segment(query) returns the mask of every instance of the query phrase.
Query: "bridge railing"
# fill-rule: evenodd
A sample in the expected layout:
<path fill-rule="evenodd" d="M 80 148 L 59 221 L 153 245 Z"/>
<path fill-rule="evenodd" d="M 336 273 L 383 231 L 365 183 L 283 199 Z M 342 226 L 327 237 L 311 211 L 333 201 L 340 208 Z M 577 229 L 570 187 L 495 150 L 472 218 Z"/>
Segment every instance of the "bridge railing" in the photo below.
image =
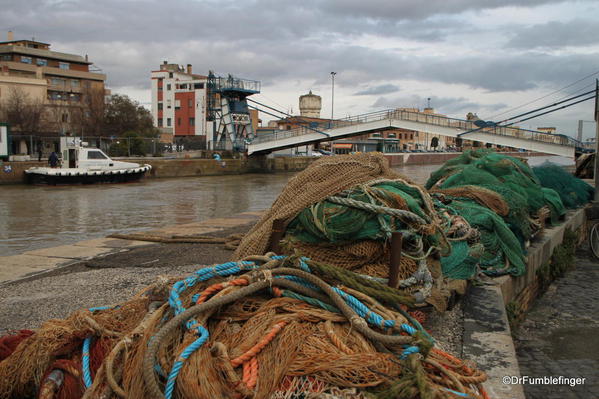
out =
<path fill-rule="evenodd" d="M 253 142 L 255 144 L 279 140 L 315 133 L 315 129 L 325 133 L 333 129 L 383 120 L 390 120 L 395 119 L 458 129 L 467 132 L 471 131 L 487 133 L 529 140 L 568 146 L 575 146 L 575 140 L 569 136 L 525 129 L 514 127 L 507 127 L 497 126 L 480 128 L 472 121 L 425 113 L 398 109 L 390 109 L 355 116 L 320 124 L 317 128 L 307 127 L 301 127 L 293 129 L 276 131 L 272 133 L 261 135 L 255 138 Z M 467 134 L 462 138 L 468 140 Z"/>

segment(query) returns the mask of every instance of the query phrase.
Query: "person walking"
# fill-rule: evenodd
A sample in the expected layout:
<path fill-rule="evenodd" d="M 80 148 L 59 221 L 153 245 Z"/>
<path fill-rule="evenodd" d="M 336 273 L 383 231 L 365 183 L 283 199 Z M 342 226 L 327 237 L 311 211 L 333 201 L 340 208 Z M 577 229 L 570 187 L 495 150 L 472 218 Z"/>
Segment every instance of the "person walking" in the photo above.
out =
<path fill-rule="evenodd" d="M 42 148 L 40 147 L 38 147 L 38 162 L 41 161 L 43 153 Z"/>

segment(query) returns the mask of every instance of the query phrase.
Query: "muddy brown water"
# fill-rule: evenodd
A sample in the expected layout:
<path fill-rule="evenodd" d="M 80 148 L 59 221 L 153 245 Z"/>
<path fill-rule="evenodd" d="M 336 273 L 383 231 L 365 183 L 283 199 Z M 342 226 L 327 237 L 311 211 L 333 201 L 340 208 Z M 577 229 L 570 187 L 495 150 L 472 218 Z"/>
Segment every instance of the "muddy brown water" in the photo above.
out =
<path fill-rule="evenodd" d="M 57 246 L 94 238 L 103 237 L 116 232 L 131 232 L 171 225 L 196 222 L 216 217 L 224 217 L 247 211 L 268 209 L 293 173 L 272 174 L 255 174 L 164 179 L 148 179 L 140 182 L 127 184 L 53 187 L 17 185 L 0 187 L 0 256 L 12 255 L 35 249 Z M 439 168 L 440 164 L 397 167 L 397 171 L 422 184 L 426 181 L 431 172 Z M 543 161 L 546 157 L 531 158 L 536 163 Z"/>

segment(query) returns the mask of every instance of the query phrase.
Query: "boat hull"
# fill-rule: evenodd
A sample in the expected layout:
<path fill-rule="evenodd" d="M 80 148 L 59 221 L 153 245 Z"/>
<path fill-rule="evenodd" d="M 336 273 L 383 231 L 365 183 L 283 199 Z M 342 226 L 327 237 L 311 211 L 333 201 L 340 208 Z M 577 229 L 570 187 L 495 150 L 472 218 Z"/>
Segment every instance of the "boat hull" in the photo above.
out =
<path fill-rule="evenodd" d="M 27 183 L 37 185 L 76 185 L 80 184 L 84 185 L 93 184 L 107 184 L 126 183 L 138 181 L 144 177 L 145 173 L 151 169 L 148 164 L 147 167 L 142 167 L 131 170 L 100 171 L 80 172 L 62 172 L 59 168 L 53 173 L 46 173 L 39 171 L 26 171 Z"/>

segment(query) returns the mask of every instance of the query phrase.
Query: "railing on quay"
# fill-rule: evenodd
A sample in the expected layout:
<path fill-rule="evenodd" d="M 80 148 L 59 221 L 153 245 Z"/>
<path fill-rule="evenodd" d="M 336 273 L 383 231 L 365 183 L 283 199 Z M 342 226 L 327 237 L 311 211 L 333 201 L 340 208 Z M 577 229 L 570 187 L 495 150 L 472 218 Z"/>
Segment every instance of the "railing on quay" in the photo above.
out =
<path fill-rule="evenodd" d="M 379 111 L 355 116 L 343 119 L 331 121 L 324 124 L 320 124 L 317 128 L 324 132 L 328 132 L 333 129 L 384 120 L 390 120 L 395 119 L 452 128 L 462 130 L 465 132 L 481 132 L 523 139 L 540 142 L 551 143 L 567 146 L 576 146 L 575 139 L 566 135 L 550 133 L 513 127 L 499 126 L 479 128 L 473 121 L 453 118 L 443 116 L 403 110 L 391 110 Z M 272 133 L 257 136 L 251 144 L 257 144 L 280 140 L 314 133 L 314 128 L 302 127 L 293 129 L 276 131 Z M 464 135 L 463 139 L 468 140 L 468 135 Z"/>

